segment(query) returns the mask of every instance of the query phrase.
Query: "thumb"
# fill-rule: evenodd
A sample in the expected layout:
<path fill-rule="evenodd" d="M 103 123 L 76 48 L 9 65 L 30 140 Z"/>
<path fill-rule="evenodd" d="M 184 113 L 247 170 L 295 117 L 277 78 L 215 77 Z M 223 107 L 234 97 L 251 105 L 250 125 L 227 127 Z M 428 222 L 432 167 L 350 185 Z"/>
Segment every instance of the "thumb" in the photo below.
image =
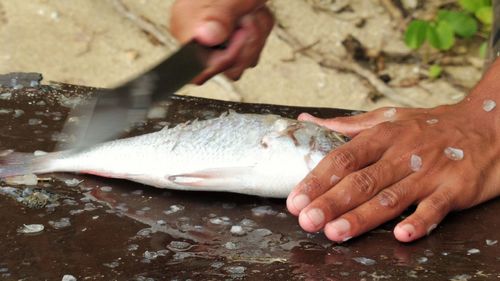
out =
<path fill-rule="evenodd" d="M 223 24 L 222 22 L 215 20 L 202 21 L 195 30 L 194 38 L 204 45 L 213 46 L 221 44 L 229 38 L 231 29 Z"/>

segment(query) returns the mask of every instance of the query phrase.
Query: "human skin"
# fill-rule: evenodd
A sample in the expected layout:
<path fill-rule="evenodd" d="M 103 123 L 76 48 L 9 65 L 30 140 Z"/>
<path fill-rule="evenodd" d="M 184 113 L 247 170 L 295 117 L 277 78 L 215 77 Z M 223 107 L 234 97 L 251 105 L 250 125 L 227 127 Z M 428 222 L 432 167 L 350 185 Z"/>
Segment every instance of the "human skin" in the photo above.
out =
<path fill-rule="evenodd" d="M 330 119 L 320 119 L 303 113 L 298 119 L 314 122 L 352 137 L 351 141 L 327 155 L 287 197 L 287 209 L 298 218 L 300 226 L 305 230 L 311 232 L 323 231 L 330 240 L 341 242 L 362 234 L 399 215 L 411 205 L 417 205 L 415 212 L 399 223 L 394 230 L 395 238 L 403 242 L 409 242 L 429 234 L 449 212 L 469 208 L 500 195 L 500 108 L 496 107 L 488 112 L 483 109 L 484 102 L 488 100 L 500 102 L 500 60 L 497 60 L 465 100 L 455 105 L 445 105 L 430 109 L 384 108 L 356 116 Z M 240 23 L 242 18 L 260 13 L 262 18 L 270 19 L 270 13 L 262 5 L 264 1 L 245 0 L 177 0 L 172 11 L 172 32 L 183 43 L 194 37 L 204 44 L 218 44 L 228 39 L 232 42 L 225 52 L 225 60 L 213 60 L 213 67 L 195 82 L 202 82 L 217 73 L 225 71 L 231 78 L 239 78 L 245 68 L 256 63 L 271 27 L 250 30 Z M 451 159 L 443 152 L 449 147 L 460 149 L 464 154 L 462 160 Z M 217 21 L 224 28 L 206 33 L 206 28 L 201 28 L 208 20 Z M 240 43 L 247 37 L 258 38 L 248 45 Z M 411 165 L 411 159 L 421 159 L 421 165 Z"/>
<path fill-rule="evenodd" d="M 226 43 L 227 47 L 225 50 L 216 52 L 209 60 L 207 69 L 192 81 L 196 84 L 201 84 L 216 74 L 223 72 L 226 76 L 234 80 L 238 80 L 246 69 L 253 67 L 257 64 L 262 50 L 275 21 L 270 11 L 264 4 L 266 0 L 181 0 L 174 3 L 171 10 L 171 21 L 170 26 L 172 34 L 183 44 L 193 39 L 207 46 L 214 46 Z"/>

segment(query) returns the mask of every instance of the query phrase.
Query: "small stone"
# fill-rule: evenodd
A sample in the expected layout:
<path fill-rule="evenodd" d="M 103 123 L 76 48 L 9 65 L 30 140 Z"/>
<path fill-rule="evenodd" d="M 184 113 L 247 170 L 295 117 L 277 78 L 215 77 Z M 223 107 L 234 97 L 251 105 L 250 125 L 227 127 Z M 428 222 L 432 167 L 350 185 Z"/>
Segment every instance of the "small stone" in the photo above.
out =
<path fill-rule="evenodd" d="M 463 150 L 456 148 L 451 147 L 448 147 L 444 150 L 444 154 L 450 159 L 456 161 L 462 160 L 464 156 L 464 154 Z"/>
<path fill-rule="evenodd" d="M 426 123 L 430 125 L 433 125 L 438 123 L 440 121 L 437 119 L 430 119 L 426 120 Z"/>
<path fill-rule="evenodd" d="M 422 160 L 420 156 L 413 154 L 412 153 L 410 160 L 410 167 L 412 171 L 417 172 L 421 169 L 422 165 Z"/>
<path fill-rule="evenodd" d="M 383 117 L 389 118 L 393 118 L 395 115 L 397 111 L 396 108 L 390 108 L 386 110 L 385 110 L 383 114 L 385 116 Z"/>
<path fill-rule="evenodd" d="M 33 234 L 41 232 L 44 230 L 44 225 L 42 224 L 25 224 L 17 230 L 18 233 L 29 234 Z"/>
<path fill-rule="evenodd" d="M 62 281 L 77 281 L 76 277 L 75 277 L 72 275 L 67 274 L 62 277 Z"/>
<path fill-rule="evenodd" d="M 377 264 L 376 263 L 376 261 L 372 259 L 363 257 L 357 257 L 353 258 L 353 260 L 361 264 L 369 266 Z"/>
<path fill-rule="evenodd" d="M 492 100 L 485 100 L 483 103 L 483 110 L 487 112 L 489 112 L 493 110 L 496 106 L 496 102 Z"/>

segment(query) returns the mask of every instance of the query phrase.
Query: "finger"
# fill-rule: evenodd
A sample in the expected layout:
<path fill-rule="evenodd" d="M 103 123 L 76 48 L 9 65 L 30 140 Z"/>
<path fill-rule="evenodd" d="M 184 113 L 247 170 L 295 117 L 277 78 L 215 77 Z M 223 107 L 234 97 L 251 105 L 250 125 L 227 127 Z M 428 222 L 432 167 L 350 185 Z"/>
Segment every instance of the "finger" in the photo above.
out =
<path fill-rule="evenodd" d="M 370 200 L 356 208 L 344 214 L 333 221 L 327 223 L 324 228 L 324 232 L 328 239 L 339 242 L 345 241 L 351 238 L 362 234 L 398 216 L 415 201 L 419 195 L 416 191 L 421 190 L 419 185 L 421 175 L 414 174 L 401 181 L 383 190 Z"/>
<path fill-rule="evenodd" d="M 272 14 L 266 7 L 263 7 L 250 16 L 245 16 L 241 21 L 241 29 L 245 29 L 248 35 L 245 45 L 239 55 L 235 60 L 236 62 L 234 66 L 224 72 L 226 76 L 234 80 L 239 79 L 245 70 L 254 66 L 258 63 L 262 49 L 264 48 L 266 40 L 272 28 L 274 20 Z"/>
<path fill-rule="evenodd" d="M 246 1 L 176 1 L 172 7 L 171 28 L 172 33 L 180 42 L 184 43 L 194 38 L 204 44 L 212 46 L 220 44 L 227 40 L 234 29 L 236 28 L 239 18 L 254 11 L 264 4 L 265 0 L 250 0 Z"/>
<path fill-rule="evenodd" d="M 402 242 L 410 242 L 422 237 L 430 233 L 444 218 L 453 208 L 452 203 L 452 198 L 453 196 L 447 188 L 441 188 L 435 192 L 418 204 L 418 206 L 414 213 L 398 224 L 394 230 L 394 234 L 397 239 Z"/>
<path fill-rule="evenodd" d="M 336 184 L 341 178 L 350 173 L 371 164 L 380 159 L 390 142 L 382 137 L 378 139 L 367 137 L 361 136 L 356 138 L 331 152 L 323 159 L 318 164 L 297 186 L 290 194 L 287 199 L 287 207 L 290 212 L 295 215 L 299 215 L 300 211 L 312 202 L 313 199 L 322 194 Z"/>
<path fill-rule="evenodd" d="M 213 54 L 207 63 L 207 68 L 199 75 L 195 78 L 192 82 L 196 84 L 202 84 L 215 75 L 233 66 L 235 61 L 242 49 L 245 44 L 247 37 L 245 30 L 238 30 L 232 37 L 229 43 L 228 48 L 222 51 L 219 51 Z"/>
<path fill-rule="evenodd" d="M 333 119 L 324 119 L 315 117 L 307 113 L 300 114 L 298 118 L 299 120 L 312 122 L 328 128 L 332 130 L 340 132 L 351 137 L 357 135 L 362 131 L 373 127 L 384 122 L 399 120 L 407 117 L 414 112 L 414 109 L 384 107 L 373 111 L 353 116 L 332 118 Z"/>
<path fill-rule="evenodd" d="M 391 161 L 383 158 L 372 165 L 348 175 L 339 183 L 334 187 L 318 197 L 299 213 L 299 225 L 305 230 L 310 232 L 314 232 L 323 228 L 326 223 L 355 208 L 361 205 L 375 196 L 379 191 L 392 184 L 408 176 L 412 171 L 406 161 L 408 159 L 400 159 L 396 158 L 396 161 Z"/>

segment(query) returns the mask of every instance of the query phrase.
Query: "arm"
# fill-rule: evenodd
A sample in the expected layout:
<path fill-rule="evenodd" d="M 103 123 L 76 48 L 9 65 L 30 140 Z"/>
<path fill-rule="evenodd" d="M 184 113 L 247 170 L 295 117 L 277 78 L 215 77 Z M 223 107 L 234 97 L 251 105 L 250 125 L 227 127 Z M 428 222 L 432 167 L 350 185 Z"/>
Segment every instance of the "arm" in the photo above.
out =
<path fill-rule="evenodd" d="M 219 52 L 210 58 L 207 70 L 194 79 L 194 83 L 201 84 L 213 76 L 222 72 L 231 79 L 237 80 L 247 68 L 255 66 L 258 61 L 266 40 L 272 28 L 274 21 L 271 13 L 265 5 L 266 0 L 177 0 L 172 7 L 171 32 L 182 44 L 194 38 L 205 45 L 212 46 L 228 42 L 228 46 L 226 50 Z"/>

